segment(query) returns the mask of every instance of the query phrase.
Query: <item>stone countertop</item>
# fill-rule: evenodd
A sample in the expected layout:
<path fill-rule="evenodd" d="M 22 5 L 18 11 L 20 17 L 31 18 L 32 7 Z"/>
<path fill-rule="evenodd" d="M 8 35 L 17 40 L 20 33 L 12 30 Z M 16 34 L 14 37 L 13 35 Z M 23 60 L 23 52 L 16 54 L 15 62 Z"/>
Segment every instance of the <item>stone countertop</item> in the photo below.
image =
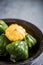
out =
<path fill-rule="evenodd" d="M 39 28 L 40 28 L 40 29 L 43 33 L 43 0 L 0 0 L 0 18 L 17 18 L 21 19 L 26 20 L 34 24 Z"/>
<path fill-rule="evenodd" d="M 7 18 L 16 18 L 26 20 L 32 23 L 38 27 L 42 32 L 43 34 L 43 0 L 0 0 L 0 19 Z M 36 65 L 43 65 L 43 52 L 38 58 L 33 61 L 33 64 Z M 34 63 L 39 62 L 36 64 Z"/>

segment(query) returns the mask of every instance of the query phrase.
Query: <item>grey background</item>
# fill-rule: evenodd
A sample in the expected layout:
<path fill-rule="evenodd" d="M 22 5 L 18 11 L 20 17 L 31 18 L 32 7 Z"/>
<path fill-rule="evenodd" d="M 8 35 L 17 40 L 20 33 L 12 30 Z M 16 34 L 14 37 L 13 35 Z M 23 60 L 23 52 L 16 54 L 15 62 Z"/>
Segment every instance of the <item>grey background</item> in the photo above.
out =
<path fill-rule="evenodd" d="M 34 24 L 41 29 L 42 33 L 43 31 L 43 0 L 0 0 L 0 18 L 18 18 L 26 20 Z"/>
<path fill-rule="evenodd" d="M 37 26 L 42 32 L 43 34 L 43 0 L 0 0 L 0 19 L 5 18 L 17 18 L 29 21 L 30 22 Z M 41 65 L 42 64 L 43 65 L 43 52 L 38 58 L 33 61 L 33 64 L 36 65 Z"/>

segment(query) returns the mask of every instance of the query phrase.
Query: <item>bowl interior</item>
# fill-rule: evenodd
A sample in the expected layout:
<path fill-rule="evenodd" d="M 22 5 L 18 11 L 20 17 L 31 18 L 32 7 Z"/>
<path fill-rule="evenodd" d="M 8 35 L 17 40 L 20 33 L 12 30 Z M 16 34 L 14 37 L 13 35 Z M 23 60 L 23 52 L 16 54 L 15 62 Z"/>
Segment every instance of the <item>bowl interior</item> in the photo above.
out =
<path fill-rule="evenodd" d="M 30 50 L 30 57 L 27 60 L 32 60 L 37 57 L 41 53 L 41 41 L 42 41 L 42 34 L 41 31 L 36 26 L 28 22 L 23 20 L 19 20 L 19 19 L 3 19 L 9 26 L 10 24 L 16 23 L 22 26 L 26 29 L 27 32 L 30 33 L 34 37 L 37 39 L 37 44 Z M 4 64 L 8 63 L 8 64 L 10 63 L 11 64 L 13 63 L 9 60 L 9 57 L 0 57 L 0 60 L 2 64 L 4 60 Z M 19 63 L 21 63 L 25 61 L 20 61 L 20 62 L 15 63 L 15 65 Z M 5 61 L 7 61 L 5 62 Z M 7 59 L 6 59 L 7 58 Z M 26 61 L 26 60 L 25 60 Z"/>

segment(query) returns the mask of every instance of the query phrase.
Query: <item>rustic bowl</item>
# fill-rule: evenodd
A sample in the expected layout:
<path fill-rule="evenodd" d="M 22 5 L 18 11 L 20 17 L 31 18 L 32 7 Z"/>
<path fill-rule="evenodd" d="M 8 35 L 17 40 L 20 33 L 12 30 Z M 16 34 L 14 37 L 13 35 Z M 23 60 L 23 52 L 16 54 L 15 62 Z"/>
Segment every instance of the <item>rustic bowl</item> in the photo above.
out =
<path fill-rule="evenodd" d="M 27 65 L 31 64 L 31 61 L 36 58 L 42 53 L 43 49 L 43 34 L 42 33 L 36 26 L 29 22 L 19 19 L 1 19 L 3 20 L 9 25 L 13 23 L 16 23 L 24 27 L 28 33 L 29 33 L 37 39 L 37 44 L 35 45 L 36 46 L 31 49 L 33 50 L 30 50 L 30 56 L 27 60 L 21 61 L 14 63 L 10 61 L 8 56 L 6 57 L 4 57 L 0 56 L 0 65 Z"/>

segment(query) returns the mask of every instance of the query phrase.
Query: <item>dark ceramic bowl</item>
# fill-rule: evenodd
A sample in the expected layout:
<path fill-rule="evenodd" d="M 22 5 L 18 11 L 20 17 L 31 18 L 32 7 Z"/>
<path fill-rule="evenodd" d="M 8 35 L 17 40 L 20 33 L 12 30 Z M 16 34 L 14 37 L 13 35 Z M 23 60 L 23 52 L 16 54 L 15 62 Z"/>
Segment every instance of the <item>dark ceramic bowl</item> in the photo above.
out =
<path fill-rule="evenodd" d="M 34 25 L 26 21 L 18 19 L 2 19 L 9 25 L 13 23 L 16 23 L 24 27 L 28 33 L 29 33 L 34 37 L 36 38 L 38 42 L 37 43 L 35 46 L 35 47 L 32 48 L 32 50 L 30 50 L 30 58 L 26 59 L 28 60 L 21 61 L 14 63 L 10 61 L 8 56 L 6 57 L 1 57 L 0 55 L 0 65 L 27 65 L 31 64 L 31 61 L 39 56 L 43 50 L 43 40 L 42 42 L 43 38 L 42 39 L 43 35 L 41 31 Z"/>

